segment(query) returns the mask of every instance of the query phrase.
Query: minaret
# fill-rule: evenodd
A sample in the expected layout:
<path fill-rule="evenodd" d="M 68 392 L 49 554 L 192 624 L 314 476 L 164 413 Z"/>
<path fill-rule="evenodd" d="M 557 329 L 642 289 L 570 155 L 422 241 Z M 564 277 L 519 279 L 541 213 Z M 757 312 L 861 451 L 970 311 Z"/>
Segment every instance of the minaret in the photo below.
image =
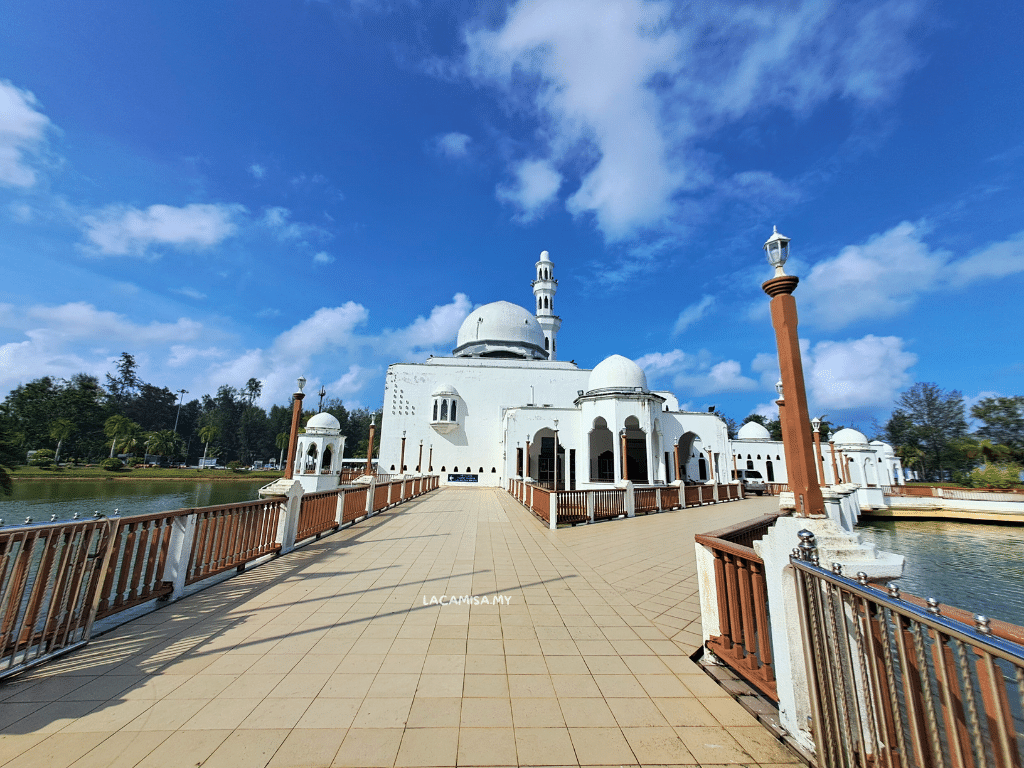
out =
<path fill-rule="evenodd" d="M 548 359 L 557 360 L 556 336 L 561 324 L 561 318 L 554 314 L 554 297 L 557 290 L 557 281 L 553 276 L 553 264 L 547 251 L 542 251 L 536 265 L 537 278 L 532 282 L 533 291 L 536 302 L 536 316 L 545 336 L 545 344 L 548 354 Z"/>

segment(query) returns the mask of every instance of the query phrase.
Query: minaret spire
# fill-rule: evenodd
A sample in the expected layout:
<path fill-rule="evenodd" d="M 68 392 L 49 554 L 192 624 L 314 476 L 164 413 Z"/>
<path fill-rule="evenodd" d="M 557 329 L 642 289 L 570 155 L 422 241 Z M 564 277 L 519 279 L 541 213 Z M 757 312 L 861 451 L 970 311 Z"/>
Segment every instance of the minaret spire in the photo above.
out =
<path fill-rule="evenodd" d="M 553 275 L 554 265 L 550 258 L 548 251 L 542 251 L 539 259 L 536 263 L 536 279 L 531 283 L 535 298 L 536 316 L 545 336 L 545 344 L 548 354 L 548 359 L 557 360 L 556 336 L 561 324 L 561 318 L 554 314 L 553 304 L 558 282 Z"/>

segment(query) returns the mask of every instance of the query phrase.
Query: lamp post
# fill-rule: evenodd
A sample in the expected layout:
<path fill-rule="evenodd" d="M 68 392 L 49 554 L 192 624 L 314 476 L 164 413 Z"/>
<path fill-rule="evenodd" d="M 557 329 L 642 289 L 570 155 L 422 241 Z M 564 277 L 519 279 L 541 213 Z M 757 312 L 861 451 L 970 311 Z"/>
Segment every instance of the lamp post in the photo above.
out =
<path fill-rule="evenodd" d="M 525 453 L 524 480 L 530 479 L 530 450 L 531 444 L 529 435 L 526 436 L 525 444 L 526 448 Z"/>
<path fill-rule="evenodd" d="M 621 465 L 622 467 L 622 478 L 625 482 L 629 480 L 628 470 L 627 449 L 627 443 L 626 430 L 623 428 L 620 432 L 620 439 L 622 459 Z"/>
<path fill-rule="evenodd" d="M 369 434 L 369 442 L 367 452 L 367 457 L 365 470 L 365 474 L 369 475 L 373 474 L 372 465 L 372 460 L 375 436 L 375 416 L 372 416 Z"/>
<path fill-rule="evenodd" d="M 303 389 L 306 383 L 305 376 L 300 376 L 297 381 L 298 391 L 293 394 L 293 411 L 290 431 L 288 455 L 285 473 L 285 479 L 291 480 L 293 477 L 299 425 L 302 409 L 302 402 L 304 398 Z"/>
<path fill-rule="evenodd" d="M 821 450 L 820 435 L 820 427 L 823 420 L 816 416 L 811 422 L 813 430 L 816 458 L 816 463 L 820 468 L 820 472 L 819 485 L 823 486 L 826 485 L 825 476 L 824 457 Z"/>
<path fill-rule="evenodd" d="M 554 419 L 554 424 L 554 491 L 558 492 L 558 420 Z"/>
<path fill-rule="evenodd" d="M 842 484 L 843 481 L 839 474 L 836 455 L 835 443 L 831 433 L 828 436 L 828 440 L 830 448 L 831 460 L 833 475 L 833 482 L 837 485 Z"/>
<path fill-rule="evenodd" d="M 433 472 L 432 459 L 432 451 L 433 453 L 432 442 L 429 446 L 428 467 L 428 472 Z"/>
<path fill-rule="evenodd" d="M 416 468 L 416 473 L 421 473 L 422 462 L 423 444 L 422 438 L 419 442 L 419 451 L 418 462 Z"/>
<path fill-rule="evenodd" d="M 406 431 L 403 429 L 402 436 L 401 449 L 399 467 L 399 472 L 404 473 L 405 465 L 404 467 L 404 462 L 406 439 Z"/>
<path fill-rule="evenodd" d="M 183 400 L 183 395 L 188 393 L 188 391 L 183 389 L 178 391 L 179 397 L 179 403 L 176 415 L 173 431 L 176 434 L 181 409 Z"/>
<path fill-rule="evenodd" d="M 785 421 L 788 425 L 783 434 L 789 485 L 794 494 L 797 514 L 801 516 L 824 516 L 824 505 L 820 486 L 811 480 L 816 474 L 811 437 L 803 427 L 809 420 L 798 334 L 798 319 L 796 303 L 792 295 L 799 281 L 797 277 L 786 275 L 783 268 L 789 254 L 789 240 L 775 230 L 763 247 L 770 265 L 775 268 L 775 276 L 763 283 L 762 288 L 771 299 L 770 304 L 772 323 L 775 330 L 781 375 L 784 389 L 787 395 Z"/>

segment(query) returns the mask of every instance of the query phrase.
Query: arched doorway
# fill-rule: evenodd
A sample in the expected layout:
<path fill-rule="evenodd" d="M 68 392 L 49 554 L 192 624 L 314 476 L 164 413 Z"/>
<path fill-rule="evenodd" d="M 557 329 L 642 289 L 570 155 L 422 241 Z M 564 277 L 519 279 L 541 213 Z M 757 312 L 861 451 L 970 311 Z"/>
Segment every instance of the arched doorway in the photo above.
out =
<path fill-rule="evenodd" d="M 589 435 L 589 461 L 590 473 L 589 477 L 592 482 L 614 481 L 615 477 L 613 435 L 604 418 L 596 417 L 593 423 L 593 427 Z"/>
<path fill-rule="evenodd" d="M 329 473 L 332 468 L 333 452 L 331 446 L 329 445 L 324 448 L 320 466 L 321 473 Z"/>
<path fill-rule="evenodd" d="M 624 422 L 624 427 L 626 442 L 626 465 L 628 478 L 632 483 L 649 484 L 649 476 L 646 433 L 640 429 L 639 419 L 630 415 Z"/>
<path fill-rule="evenodd" d="M 678 456 L 677 477 L 684 483 L 705 480 L 707 475 L 706 460 L 703 465 L 703 474 L 700 468 L 704 455 L 702 439 L 696 433 L 688 431 L 681 436 L 678 441 Z"/>

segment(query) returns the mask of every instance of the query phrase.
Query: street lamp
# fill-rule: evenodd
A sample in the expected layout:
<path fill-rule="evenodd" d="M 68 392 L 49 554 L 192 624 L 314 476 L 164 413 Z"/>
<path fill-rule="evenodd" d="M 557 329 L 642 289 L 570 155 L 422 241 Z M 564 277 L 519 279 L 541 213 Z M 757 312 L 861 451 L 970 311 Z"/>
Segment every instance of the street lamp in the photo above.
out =
<path fill-rule="evenodd" d="M 553 419 L 554 427 L 554 490 L 558 492 L 558 419 Z"/>
<path fill-rule="evenodd" d="M 770 299 L 771 318 L 776 337 L 782 386 L 786 394 L 784 403 L 783 438 L 789 485 L 793 492 L 797 515 L 803 516 L 824 516 L 824 504 L 819 484 L 813 481 L 817 474 L 813 453 L 812 440 L 805 427 L 809 420 L 798 334 L 798 319 L 796 303 L 792 295 L 799 281 L 798 277 L 786 275 L 783 268 L 789 256 L 790 239 L 782 235 L 773 226 L 773 233 L 763 246 L 769 263 L 775 270 L 775 275 L 761 286 Z"/>
<path fill-rule="evenodd" d="M 815 417 L 811 422 L 813 431 L 816 455 L 816 463 L 820 470 L 819 485 L 826 486 L 825 477 L 824 457 L 821 449 L 820 436 L 820 429 L 822 422 L 821 417 Z"/>
<path fill-rule="evenodd" d="M 404 429 L 402 433 L 401 454 L 400 453 L 399 472 L 404 474 L 405 467 L 404 462 L 406 439 L 406 432 Z"/>
<path fill-rule="evenodd" d="M 293 394 L 293 410 L 290 431 L 288 455 L 287 464 L 285 472 L 285 479 L 291 480 L 293 477 L 299 425 L 302 409 L 302 401 L 304 398 L 303 389 L 307 381 L 303 375 L 297 378 L 298 391 Z"/>
<path fill-rule="evenodd" d="M 369 434 L 369 440 L 368 444 L 366 465 L 364 474 L 369 475 L 373 474 L 372 465 L 372 460 L 376 427 L 375 422 L 375 415 L 371 417 L 371 422 Z"/>
<path fill-rule="evenodd" d="M 180 415 L 180 412 L 183 400 L 183 395 L 188 393 L 188 391 L 183 389 L 178 391 L 179 397 L 179 403 L 178 407 L 175 421 L 173 431 L 176 435 L 176 432 Z"/>

